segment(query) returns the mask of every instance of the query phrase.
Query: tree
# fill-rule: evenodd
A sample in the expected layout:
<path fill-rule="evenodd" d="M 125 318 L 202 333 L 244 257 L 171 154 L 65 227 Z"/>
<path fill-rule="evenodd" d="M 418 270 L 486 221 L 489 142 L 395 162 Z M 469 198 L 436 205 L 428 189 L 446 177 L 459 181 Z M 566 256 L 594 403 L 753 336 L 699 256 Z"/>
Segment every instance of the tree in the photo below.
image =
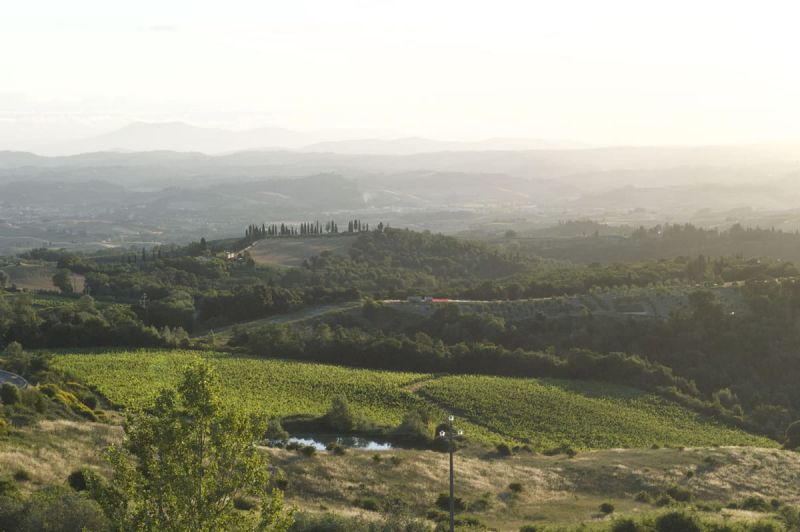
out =
<path fill-rule="evenodd" d="M 55 275 L 52 278 L 53 285 L 65 294 L 73 293 L 73 289 L 70 271 L 66 269 L 59 269 Z"/>
<path fill-rule="evenodd" d="M 162 390 L 151 409 L 129 413 L 125 429 L 127 438 L 122 447 L 112 447 L 108 453 L 114 473 L 110 486 L 104 488 L 96 482 L 89 488 L 120 529 L 209 532 L 219 530 L 243 530 L 286 531 L 292 523 L 292 512 L 284 510 L 280 491 L 268 491 L 267 459 L 252 444 L 264 434 L 264 422 L 224 409 L 219 401 L 217 376 L 209 365 L 198 361 L 186 368 L 176 391 L 168 389 Z M 260 515 L 238 512 L 234 507 L 234 499 L 249 496 L 261 498 Z"/>
<path fill-rule="evenodd" d="M 2 270 L 0 270 L 0 289 L 1 289 L 5 288 L 8 284 L 10 280 L 8 273 Z"/>
<path fill-rule="evenodd" d="M 345 396 L 337 395 L 333 399 L 330 407 L 324 418 L 325 423 L 330 429 L 343 432 L 350 432 L 355 428 L 356 424 L 354 416 L 351 411 Z"/>

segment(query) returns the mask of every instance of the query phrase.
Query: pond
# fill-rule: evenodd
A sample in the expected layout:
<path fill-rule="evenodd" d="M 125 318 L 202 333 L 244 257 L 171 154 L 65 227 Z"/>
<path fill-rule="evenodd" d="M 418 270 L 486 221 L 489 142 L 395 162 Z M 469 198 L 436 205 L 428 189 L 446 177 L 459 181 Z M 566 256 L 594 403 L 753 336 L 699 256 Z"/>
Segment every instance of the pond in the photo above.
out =
<path fill-rule="evenodd" d="M 393 448 L 392 444 L 388 442 L 355 436 L 344 436 L 335 434 L 313 433 L 296 433 L 289 438 L 289 443 L 295 443 L 306 446 L 311 446 L 315 448 L 319 451 L 324 451 L 329 444 L 335 443 L 342 447 L 367 450 L 372 451 L 387 451 Z"/>

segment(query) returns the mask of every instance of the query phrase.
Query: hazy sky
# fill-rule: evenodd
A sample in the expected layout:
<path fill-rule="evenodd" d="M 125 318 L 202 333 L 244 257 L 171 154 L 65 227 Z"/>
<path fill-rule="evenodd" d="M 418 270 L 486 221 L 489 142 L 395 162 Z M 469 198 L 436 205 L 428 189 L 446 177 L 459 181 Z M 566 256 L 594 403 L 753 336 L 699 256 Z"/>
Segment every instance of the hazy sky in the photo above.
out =
<path fill-rule="evenodd" d="M 234 128 L 277 126 L 298 129 L 361 128 L 452 139 L 510 136 L 579 140 L 600 143 L 719 143 L 800 137 L 800 8 L 798 2 L 549 0 L 541 1 L 360 0 L 202 1 L 26 0 L 4 2 L 0 23 L 0 141 L 34 138 L 78 137 L 114 128 L 134 120 L 182 120 L 196 124 Z"/>

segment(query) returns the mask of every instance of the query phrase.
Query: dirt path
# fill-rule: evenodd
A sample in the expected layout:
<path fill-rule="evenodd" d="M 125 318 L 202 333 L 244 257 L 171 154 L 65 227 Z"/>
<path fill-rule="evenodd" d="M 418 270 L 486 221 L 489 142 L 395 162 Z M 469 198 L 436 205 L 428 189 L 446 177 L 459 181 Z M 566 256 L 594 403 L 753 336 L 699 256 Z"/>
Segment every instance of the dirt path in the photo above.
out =
<path fill-rule="evenodd" d="M 222 336 L 225 337 L 230 336 L 234 327 L 249 329 L 270 324 L 275 324 L 288 323 L 316 317 L 330 313 L 355 309 L 360 306 L 360 302 L 353 301 L 349 302 L 318 306 L 306 308 L 296 312 L 286 314 L 282 314 L 245 322 L 241 322 L 214 330 L 214 334 L 218 337 Z M 210 331 L 204 331 L 193 336 L 196 337 L 202 337 L 208 335 Z"/>

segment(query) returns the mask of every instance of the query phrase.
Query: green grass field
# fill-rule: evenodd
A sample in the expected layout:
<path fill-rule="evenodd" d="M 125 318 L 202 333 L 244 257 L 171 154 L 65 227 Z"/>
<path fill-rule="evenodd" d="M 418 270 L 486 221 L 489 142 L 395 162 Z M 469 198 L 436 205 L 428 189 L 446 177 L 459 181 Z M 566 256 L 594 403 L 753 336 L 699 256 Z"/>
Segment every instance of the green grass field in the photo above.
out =
<path fill-rule="evenodd" d="M 530 440 L 537 449 L 547 449 L 566 442 L 576 448 L 648 447 L 654 444 L 677 446 L 744 445 L 771 447 L 776 443 L 706 419 L 686 409 L 650 394 L 619 386 L 585 382 L 470 376 L 437 377 L 428 374 L 374 371 L 292 361 L 213 354 L 206 355 L 221 376 L 223 401 L 230 406 L 270 416 L 317 415 L 324 413 L 334 395 L 346 395 L 355 412 L 385 426 L 397 425 L 406 411 L 416 406 L 426 406 L 435 418 L 444 419 L 447 412 L 455 413 L 470 439 L 486 443 L 501 441 L 518 442 Z M 113 402 L 126 406 L 143 405 L 154 398 L 160 388 L 176 384 L 183 366 L 203 355 L 190 351 L 112 351 L 108 352 L 57 354 L 52 366 L 70 373 L 80 380 L 95 387 Z"/>

